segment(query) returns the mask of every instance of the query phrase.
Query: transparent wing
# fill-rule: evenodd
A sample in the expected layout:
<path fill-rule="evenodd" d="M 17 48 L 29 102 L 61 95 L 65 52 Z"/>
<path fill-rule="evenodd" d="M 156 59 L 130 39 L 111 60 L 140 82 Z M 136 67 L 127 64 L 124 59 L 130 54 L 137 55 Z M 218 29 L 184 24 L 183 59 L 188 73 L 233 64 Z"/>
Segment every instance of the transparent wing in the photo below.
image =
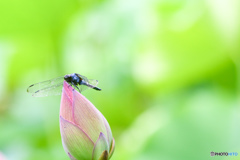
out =
<path fill-rule="evenodd" d="M 93 79 L 89 79 L 86 77 L 79 74 L 76 74 L 83 79 L 87 84 L 88 85 L 78 85 L 78 87 L 80 90 L 81 93 L 83 91 L 90 88 L 94 88 L 97 87 L 98 81 Z"/>
<path fill-rule="evenodd" d="M 42 97 L 54 95 L 61 95 L 62 91 L 63 82 L 60 83 L 56 85 L 54 85 L 50 87 L 45 88 L 38 90 L 32 94 L 32 96 L 37 97 Z"/>
<path fill-rule="evenodd" d="M 77 85 L 77 86 L 79 89 L 80 94 L 81 93 L 86 90 L 90 88 L 89 86 L 83 85 Z M 77 90 L 78 90 L 77 88 L 73 87 Z"/>
<path fill-rule="evenodd" d="M 89 85 L 90 83 L 91 85 L 96 87 L 98 84 L 98 80 L 90 79 L 88 81 Z"/>
<path fill-rule="evenodd" d="M 87 81 L 87 85 L 78 85 L 79 90 L 80 88 L 80 92 L 81 92 L 88 89 L 93 88 L 91 89 L 96 89 L 97 88 L 97 90 L 101 90 L 101 89 L 97 87 L 98 82 L 97 80 L 90 79 Z"/>
<path fill-rule="evenodd" d="M 57 85 L 61 83 L 62 84 L 64 80 L 64 76 L 63 76 L 49 80 L 38 83 L 33 84 L 28 87 L 27 92 L 32 93 L 34 93 L 39 90 L 51 87 L 55 85 Z"/>
<path fill-rule="evenodd" d="M 98 81 L 93 79 L 89 79 L 86 77 L 79 74 L 76 74 L 80 77 L 86 82 L 93 86 L 97 86 L 98 82 Z"/>
<path fill-rule="evenodd" d="M 82 75 L 75 73 L 80 77 L 85 81 L 88 82 L 88 78 Z"/>

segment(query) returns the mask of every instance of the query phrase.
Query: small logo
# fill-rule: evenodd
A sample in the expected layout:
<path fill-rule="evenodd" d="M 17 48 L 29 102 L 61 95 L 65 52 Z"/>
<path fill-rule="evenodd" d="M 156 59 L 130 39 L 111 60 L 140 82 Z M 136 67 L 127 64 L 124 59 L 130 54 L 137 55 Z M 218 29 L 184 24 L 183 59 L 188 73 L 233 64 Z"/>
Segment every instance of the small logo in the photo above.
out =
<path fill-rule="evenodd" d="M 212 151 L 210 154 L 211 156 L 215 156 L 215 152 Z"/>
<path fill-rule="evenodd" d="M 210 156 L 238 156 L 238 153 L 236 152 L 212 152 L 214 151 L 210 152 Z"/>

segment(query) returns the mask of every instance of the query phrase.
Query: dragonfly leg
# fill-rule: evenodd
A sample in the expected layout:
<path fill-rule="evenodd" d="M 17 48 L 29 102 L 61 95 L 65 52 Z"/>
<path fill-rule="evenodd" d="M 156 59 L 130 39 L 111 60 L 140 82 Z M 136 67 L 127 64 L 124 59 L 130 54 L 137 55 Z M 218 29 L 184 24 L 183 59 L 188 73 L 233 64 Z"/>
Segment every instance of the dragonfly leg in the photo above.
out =
<path fill-rule="evenodd" d="M 77 88 L 80 93 L 80 89 L 72 82 L 71 82 L 73 86 Z"/>

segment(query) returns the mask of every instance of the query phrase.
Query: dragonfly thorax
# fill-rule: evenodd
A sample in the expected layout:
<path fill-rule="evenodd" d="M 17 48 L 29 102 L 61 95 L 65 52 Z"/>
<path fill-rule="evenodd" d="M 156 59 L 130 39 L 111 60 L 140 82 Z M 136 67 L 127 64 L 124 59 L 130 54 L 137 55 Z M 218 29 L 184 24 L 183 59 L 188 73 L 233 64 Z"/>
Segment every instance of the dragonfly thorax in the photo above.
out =
<path fill-rule="evenodd" d="M 74 73 L 72 74 L 68 75 L 70 74 L 64 76 L 64 80 L 68 81 L 67 82 L 72 84 L 72 83 L 76 85 L 79 84 L 81 84 L 82 79 L 78 76 L 76 76 L 78 75 Z"/>

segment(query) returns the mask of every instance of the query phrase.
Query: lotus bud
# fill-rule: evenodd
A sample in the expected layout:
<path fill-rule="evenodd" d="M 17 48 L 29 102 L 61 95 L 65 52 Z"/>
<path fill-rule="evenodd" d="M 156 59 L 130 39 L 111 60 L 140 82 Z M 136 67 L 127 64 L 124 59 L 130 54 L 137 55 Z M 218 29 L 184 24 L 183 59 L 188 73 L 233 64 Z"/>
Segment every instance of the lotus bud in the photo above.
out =
<path fill-rule="evenodd" d="M 110 127 L 106 119 L 96 107 L 87 99 L 80 93 L 71 87 L 68 83 L 64 81 L 63 86 L 61 101 L 60 112 L 60 129 L 63 147 L 65 151 L 68 155 L 71 160 L 109 160 L 113 154 L 115 143 Z"/>

